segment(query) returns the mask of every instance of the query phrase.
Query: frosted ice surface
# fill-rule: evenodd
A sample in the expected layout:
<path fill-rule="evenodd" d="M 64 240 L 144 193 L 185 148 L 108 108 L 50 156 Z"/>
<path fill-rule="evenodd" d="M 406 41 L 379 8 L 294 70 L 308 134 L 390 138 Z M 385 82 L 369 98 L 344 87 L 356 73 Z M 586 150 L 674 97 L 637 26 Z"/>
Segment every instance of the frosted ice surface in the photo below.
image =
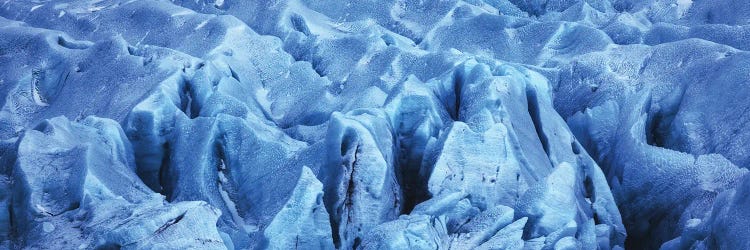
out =
<path fill-rule="evenodd" d="M 744 129 L 750 120 L 747 75 L 750 70 L 750 2 L 743 0 L 449 0 L 434 1 L 242 0 L 1 0 L 0 4 L 0 249 L 624 249 L 750 249 L 749 178 L 750 134 Z"/>

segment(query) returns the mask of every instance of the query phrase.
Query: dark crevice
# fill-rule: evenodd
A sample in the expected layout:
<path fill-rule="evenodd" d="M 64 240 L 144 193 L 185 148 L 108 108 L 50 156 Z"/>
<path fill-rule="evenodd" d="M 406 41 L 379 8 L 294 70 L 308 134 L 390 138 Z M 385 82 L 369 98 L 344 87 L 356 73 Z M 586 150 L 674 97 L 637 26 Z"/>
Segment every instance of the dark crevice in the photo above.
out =
<path fill-rule="evenodd" d="M 65 48 L 70 49 L 78 49 L 76 50 L 86 49 L 90 47 L 89 43 L 77 41 L 69 41 L 62 36 L 58 36 L 57 43 L 59 45 Z"/>
<path fill-rule="evenodd" d="M 8 226 L 9 224 L 8 233 L 8 238 L 13 239 L 18 239 L 20 235 L 18 222 L 15 220 L 15 216 L 13 207 L 13 203 L 14 201 L 12 196 L 11 196 L 8 201 L 7 207 L 8 215 Z M 25 225 L 19 225 L 23 227 Z"/>
<path fill-rule="evenodd" d="M 330 203 L 331 208 L 337 210 L 333 211 L 329 211 L 330 222 L 332 230 L 332 237 L 336 249 L 340 249 L 342 246 L 342 242 L 341 235 L 339 235 L 340 228 L 342 224 L 351 222 L 352 218 L 350 213 L 353 203 L 352 199 L 355 191 L 355 169 L 357 162 L 357 156 L 359 148 L 358 139 L 356 135 L 347 131 L 345 135 L 343 136 L 340 147 L 340 153 L 341 161 L 339 167 L 342 175 L 348 175 L 347 179 L 342 178 L 346 183 L 346 192 L 344 197 L 339 197 L 335 199 L 343 199 L 343 205 L 339 207 L 332 207 L 337 202 Z M 347 210 L 346 221 L 342 221 L 342 217 L 345 208 Z"/>
<path fill-rule="evenodd" d="M 158 228 L 154 233 L 154 235 L 157 235 L 163 232 L 168 228 L 173 225 L 178 223 L 184 218 L 185 214 L 186 213 L 183 213 L 178 216 L 177 217 L 170 220 L 166 223 Z"/>
<path fill-rule="evenodd" d="M 414 207 L 418 204 L 429 199 L 430 195 L 427 186 L 427 179 L 420 174 L 424 153 L 428 139 L 437 135 L 433 134 L 421 134 L 416 131 L 428 121 L 422 120 L 416 122 L 405 117 L 417 117 L 425 115 L 417 112 L 408 112 L 398 114 L 396 120 L 397 120 L 396 137 L 397 158 L 396 165 L 394 166 L 399 187 L 403 192 L 403 201 L 400 214 L 409 214 Z"/>
<path fill-rule="evenodd" d="M 290 20 L 292 25 L 295 30 L 302 33 L 307 36 L 311 35 L 310 34 L 310 31 L 304 19 L 301 15 L 295 13 L 291 15 Z"/>
<path fill-rule="evenodd" d="M 596 199 L 596 195 L 594 186 L 593 181 L 591 177 L 587 176 L 584 181 L 585 197 L 585 198 L 589 198 L 591 201 L 592 202 Z"/>
<path fill-rule="evenodd" d="M 349 178 L 348 179 L 346 195 L 344 205 L 346 207 L 347 215 L 347 224 L 352 222 L 351 211 L 354 204 L 353 198 L 355 190 L 355 169 L 357 162 L 357 156 L 359 149 L 358 143 L 353 150 L 350 166 Z M 352 248 L 356 249 L 356 245 Z"/>
<path fill-rule="evenodd" d="M 354 192 L 355 186 L 355 182 L 354 177 L 355 173 L 354 169 L 356 165 L 357 161 L 356 157 L 359 152 L 359 145 L 358 145 L 356 146 L 355 146 L 351 164 L 351 170 L 349 178 L 348 177 L 347 191 L 345 199 L 345 205 L 350 208 L 353 204 L 353 200 L 352 199 Z"/>
<path fill-rule="evenodd" d="M 196 66 L 195 71 L 196 69 L 196 71 L 201 69 L 206 66 L 206 63 L 204 62 L 199 62 Z"/>
<path fill-rule="evenodd" d="M 80 202 L 78 201 L 75 202 L 74 201 L 66 211 L 59 213 L 61 214 L 65 212 L 75 210 L 79 208 L 80 208 Z M 58 215 L 60 214 L 56 214 L 55 216 Z"/>
<path fill-rule="evenodd" d="M 228 66 L 228 67 L 230 71 L 231 77 L 235 79 L 237 82 L 241 82 L 241 81 L 238 75 L 235 70 L 233 70 L 231 66 Z"/>
<path fill-rule="evenodd" d="M 361 239 L 360 237 L 356 237 L 354 240 L 353 244 L 352 249 L 357 249 L 358 247 L 361 243 Z"/>
<path fill-rule="evenodd" d="M 594 221 L 595 226 L 596 225 L 601 224 L 601 219 L 599 217 L 598 213 L 594 212 L 592 216 Z"/>
<path fill-rule="evenodd" d="M 670 132 L 672 128 L 672 124 L 677 114 L 682 103 L 683 97 L 687 88 L 686 86 L 681 86 L 671 94 L 660 101 L 660 108 L 655 112 L 650 112 L 647 122 L 646 130 L 646 139 L 648 144 L 657 147 L 668 147 L 667 142 L 670 138 Z M 680 151 L 678 149 L 670 148 L 671 149 Z"/>
<path fill-rule="evenodd" d="M 119 244 L 115 243 L 107 243 L 103 245 L 101 245 L 96 247 L 95 250 L 118 250 L 122 248 L 123 247 Z"/>
<path fill-rule="evenodd" d="M 453 94 L 454 100 L 451 109 L 449 109 L 449 113 L 451 117 L 454 121 L 459 121 L 460 117 L 461 102 L 462 94 L 462 90 L 464 82 L 464 73 L 460 70 L 455 70 L 453 77 Z"/>
<path fill-rule="evenodd" d="M 664 232 L 666 228 L 657 226 L 658 225 L 677 225 L 679 218 L 668 212 L 657 211 L 650 213 L 648 221 L 641 217 L 641 221 L 634 221 L 624 222 L 627 232 L 637 232 L 636 228 L 641 228 L 648 225 L 648 230 L 642 233 L 634 234 L 629 233 L 625 240 L 625 249 L 658 249 L 660 244 L 658 243 L 667 240 L 667 238 L 672 239 L 673 236 L 665 237 Z M 683 207 L 673 207 L 674 211 L 682 211 Z M 674 228 L 670 228 L 668 231 L 674 231 Z M 595 219 L 599 219 L 596 216 Z"/>
<path fill-rule="evenodd" d="M 709 10 L 706 14 L 705 19 L 707 24 L 714 24 L 714 14 L 710 11 Z"/>
<path fill-rule="evenodd" d="M 310 52 L 312 59 L 308 62 L 310 62 L 313 70 L 321 77 L 327 76 L 326 72 L 327 66 L 324 62 L 324 58 L 323 58 L 319 56 L 315 56 L 315 51 L 313 51 L 317 48 L 311 48 L 311 54 Z M 339 86 L 337 84 L 333 84 L 331 85 L 335 85 Z"/>
<path fill-rule="evenodd" d="M 186 81 L 183 85 L 179 93 L 180 99 L 180 108 L 188 117 L 192 119 L 196 118 L 199 114 L 199 109 L 197 103 L 193 102 L 195 97 L 190 83 Z"/>
<path fill-rule="evenodd" d="M 142 66 L 146 66 L 151 63 L 153 62 L 154 58 L 153 56 L 149 56 L 149 57 L 143 59 L 142 62 Z M 183 66 L 182 71 L 183 73 L 187 71 L 186 70 Z"/>
<path fill-rule="evenodd" d="M 539 102 L 538 97 L 536 91 L 533 87 L 527 87 L 526 93 L 527 97 L 527 106 L 529 114 L 535 129 L 540 142 L 541 142 L 545 154 L 549 155 L 549 143 L 548 139 L 543 130 L 541 114 Z"/>
<path fill-rule="evenodd" d="M 400 214 L 409 214 L 417 204 L 418 204 L 429 199 L 430 195 L 427 189 L 427 180 L 421 178 L 419 173 L 421 166 L 422 152 L 414 153 L 411 142 L 408 146 L 404 146 L 403 142 L 399 147 L 399 156 L 397 170 L 399 185 L 403 191 L 404 199 Z"/>
<path fill-rule="evenodd" d="M 581 152 L 581 148 L 577 142 L 573 141 L 571 144 L 571 148 L 573 153 L 577 155 L 579 155 Z"/>
<path fill-rule="evenodd" d="M 647 135 L 647 144 L 658 147 L 664 147 L 666 137 L 664 133 L 662 133 L 664 128 L 666 127 L 668 128 L 671 124 L 668 117 L 661 113 L 656 113 L 652 118 L 646 131 Z"/>
<path fill-rule="evenodd" d="M 134 56 L 141 56 L 137 53 L 137 49 L 135 47 L 131 46 L 127 46 L 127 51 L 129 55 Z"/>
<path fill-rule="evenodd" d="M 165 196 L 167 201 L 172 201 L 172 193 L 173 189 L 171 184 L 170 177 L 169 169 L 171 158 L 171 151 L 169 142 L 166 142 L 162 145 L 164 154 L 162 160 L 158 175 L 158 182 L 157 186 L 159 193 Z"/>

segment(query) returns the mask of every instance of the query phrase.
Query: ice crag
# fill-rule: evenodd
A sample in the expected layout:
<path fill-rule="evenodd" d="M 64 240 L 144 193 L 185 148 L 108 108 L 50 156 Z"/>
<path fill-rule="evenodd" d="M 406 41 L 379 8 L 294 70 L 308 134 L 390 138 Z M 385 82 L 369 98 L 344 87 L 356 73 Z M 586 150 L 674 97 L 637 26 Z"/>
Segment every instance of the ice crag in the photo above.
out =
<path fill-rule="evenodd" d="M 507 0 L 387 1 L 103 0 L 0 0 L 0 201 L 0 249 L 632 249 L 747 249 L 750 224 L 747 134 L 743 129 L 749 120 L 747 73 L 750 69 L 750 3 L 742 0 Z"/>

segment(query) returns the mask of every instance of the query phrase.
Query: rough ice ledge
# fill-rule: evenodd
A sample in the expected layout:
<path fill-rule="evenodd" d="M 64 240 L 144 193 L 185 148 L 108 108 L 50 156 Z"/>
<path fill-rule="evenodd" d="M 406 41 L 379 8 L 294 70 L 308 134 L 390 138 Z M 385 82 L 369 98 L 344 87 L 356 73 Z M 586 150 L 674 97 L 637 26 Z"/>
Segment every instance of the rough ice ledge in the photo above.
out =
<path fill-rule="evenodd" d="M 91 0 L 17 1 L 0 2 L 0 194 L 0 248 L 7 249 L 657 249 L 749 249 L 748 173 L 750 134 L 743 129 L 748 120 L 747 84 L 750 2 L 738 0 L 699 1 L 681 0 L 503 0 L 389 1 Z"/>

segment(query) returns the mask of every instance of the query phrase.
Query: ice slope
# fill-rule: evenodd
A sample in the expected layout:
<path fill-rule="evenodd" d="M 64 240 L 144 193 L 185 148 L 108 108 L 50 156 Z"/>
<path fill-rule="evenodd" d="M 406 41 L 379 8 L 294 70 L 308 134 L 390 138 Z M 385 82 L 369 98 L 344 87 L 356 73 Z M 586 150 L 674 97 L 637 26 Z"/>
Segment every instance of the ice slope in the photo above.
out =
<path fill-rule="evenodd" d="M 139 180 L 134 171 L 135 166 L 131 148 L 121 128 L 112 120 L 90 116 L 77 123 L 60 116 L 45 121 L 21 135 L 17 143 L 17 159 L 11 171 L 12 191 L 9 208 L 13 233 L 17 245 L 32 248 L 87 248 L 121 246 L 137 248 L 172 248 L 195 247 L 220 249 L 224 246 L 215 225 L 220 213 L 204 201 L 166 202 L 161 195 L 155 194 Z M 205 228 L 195 232 L 192 227 Z"/>
<path fill-rule="evenodd" d="M 742 249 L 750 247 L 746 206 L 750 184 L 746 175 L 750 156 L 744 146 L 750 137 L 743 129 L 748 119 L 747 95 L 749 3 L 739 0 L 701 1 L 679 0 L 503 0 L 389 1 L 99 0 L 9 1 L 0 2 L 0 186 L 0 248 L 42 249 L 99 248 L 152 249 L 292 249 Z"/>

